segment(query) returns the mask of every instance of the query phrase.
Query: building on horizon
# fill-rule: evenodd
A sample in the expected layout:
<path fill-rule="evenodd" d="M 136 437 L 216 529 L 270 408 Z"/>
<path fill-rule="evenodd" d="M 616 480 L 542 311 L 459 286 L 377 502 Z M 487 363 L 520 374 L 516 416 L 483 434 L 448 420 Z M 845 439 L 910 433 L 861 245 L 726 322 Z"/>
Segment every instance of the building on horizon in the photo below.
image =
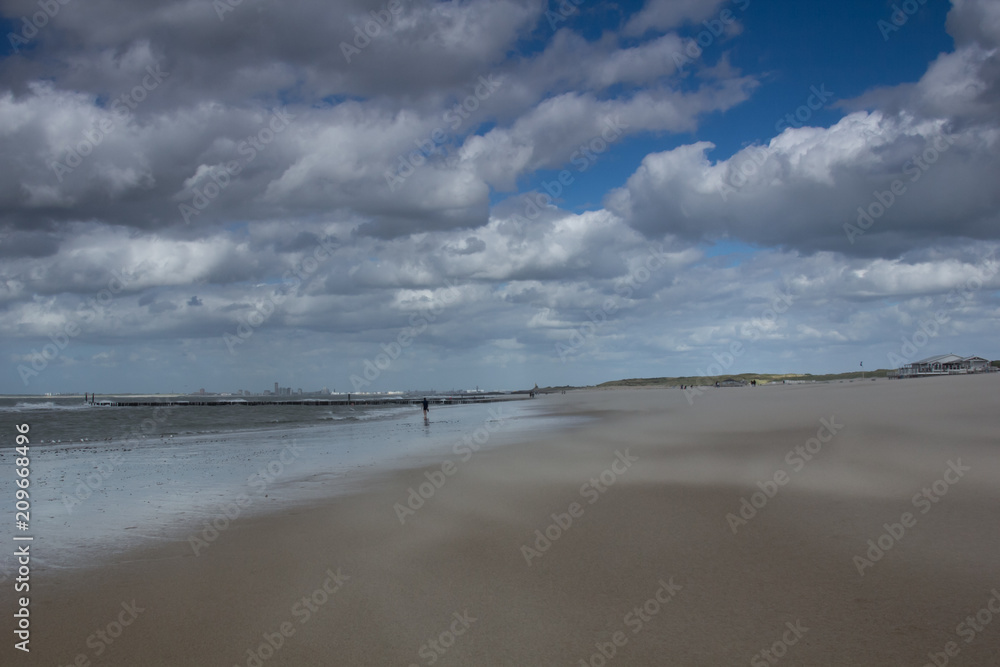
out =
<path fill-rule="evenodd" d="M 978 356 L 963 357 L 955 354 L 945 354 L 929 357 L 922 360 L 909 363 L 888 372 L 888 378 L 903 378 L 993 372 L 999 370 L 990 364 L 989 360 Z"/>

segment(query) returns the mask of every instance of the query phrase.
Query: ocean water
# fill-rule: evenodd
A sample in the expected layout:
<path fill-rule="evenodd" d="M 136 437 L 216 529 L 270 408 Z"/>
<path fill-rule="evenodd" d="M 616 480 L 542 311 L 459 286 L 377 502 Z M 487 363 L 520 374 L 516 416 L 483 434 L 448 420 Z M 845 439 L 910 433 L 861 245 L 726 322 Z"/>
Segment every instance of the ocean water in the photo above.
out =
<path fill-rule="evenodd" d="M 433 407 L 426 423 L 418 406 L 357 407 L 317 406 L 184 406 L 157 408 L 84 406 L 79 400 L 40 398 L 0 399 L 0 498 L 6 499 L 10 516 L 0 524 L 0 538 L 11 544 L 13 535 L 31 536 L 34 567 L 75 568 L 126 557 L 129 547 L 149 541 L 175 539 L 188 533 L 199 535 L 207 525 L 226 526 L 230 517 L 280 510 L 301 502 L 362 488 L 369 473 L 400 467 L 438 465 L 446 458 L 456 459 L 455 447 L 495 447 L 579 421 L 544 415 L 544 399 Z M 16 530 L 14 517 L 16 425 L 28 424 L 30 471 L 30 519 L 27 531 Z M 13 574 L 12 548 L 0 558 L 0 584 Z"/>
<path fill-rule="evenodd" d="M 383 419 L 403 411 L 414 411 L 410 406 L 365 407 L 361 406 L 318 406 L 283 404 L 252 406 L 235 403 L 219 406 L 108 407 L 87 405 L 79 398 L 7 398 L 0 400 L 0 438 L 8 432 L 8 426 L 20 419 L 35 420 L 44 425 L 44 444 L 135 439 L 229 432 L 243 430 L 261 430 L 318 425 L 339 421 L 349 422 L 375 418 Z"/>

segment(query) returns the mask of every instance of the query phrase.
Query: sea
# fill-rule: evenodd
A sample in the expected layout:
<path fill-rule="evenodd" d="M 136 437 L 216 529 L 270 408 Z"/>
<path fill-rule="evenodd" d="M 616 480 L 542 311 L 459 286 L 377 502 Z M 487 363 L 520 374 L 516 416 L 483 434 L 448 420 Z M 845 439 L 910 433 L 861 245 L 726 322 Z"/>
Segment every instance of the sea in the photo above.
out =
<path fill-rule="evenodd" d="M 372 474 L 392 469 L 439 466 L 447 459 L 458 461 L 475 453 L 576 423 L 580 418 L 550 415 L 545 409 L 546 398 L 485 403 L 433 406 L 426 421 L 419 406 L 259 405 L 124 407 L 86 405 L 78 398 L 48 397 L 0 397 L 0 505 L 5 507 L 0 536 L 10 546 L 14 537 L 30 537 L 33 568 L 82 568 L 126 557 L 131 547 L 190 535 L 213 535 L 210 525 L 224 531 L 231 517 L 278 511 L 291 506 L 361 489 Z M 17 469 L 27 468 L 28 516 L 16 516 Z M 15 574 L 13 548 L 0 551 L 0 586 Z M 27 430 L 27 462 L 16 450 L 16 435 Z"/>

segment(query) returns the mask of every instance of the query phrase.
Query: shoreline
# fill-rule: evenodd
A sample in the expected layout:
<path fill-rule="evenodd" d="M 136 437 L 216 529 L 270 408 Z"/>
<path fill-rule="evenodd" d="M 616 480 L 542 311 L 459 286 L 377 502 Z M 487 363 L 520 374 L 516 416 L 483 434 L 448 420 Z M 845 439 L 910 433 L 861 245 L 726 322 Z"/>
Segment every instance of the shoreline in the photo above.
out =
<path fill-rule="evenodd" d="M 987 625 L 966 643 L 955 627 L 987 603 L 991 588 L 999 586 L 1000 453 L 993 376 L 924 383 L 853 383 L 773 387 L 769 391 L 707 392 L 688 405 L 681 391 L 620 390 L 553 394 L 535 405 L 549 414 L 597 417 L 588 422 L 477 452 L 449 474 L 435 455 L 415 467 L 380 471 L 352 494 L 320 499 L 276 514 L 239 519 L 199 557 L 181 542 L 145 547 L 75 578 L 72 573 L 45 573 L 33 587 L 32 662 L 43 657 L 69 665 L 78 654 L 97 664 L 202 664 L 263 665 L 431 664 L 556 664 L 714 665 L 746 663 L 777 646 L 789 665 L 922 665 L 955 640 L 963 664 L 997 664 L 999 624 Z M 134 601 L 143 610 L 113 643 L 87 640 Z M 435 492 L 401 522 L 393 507 L 425 481 Z M 924 488 L 944 491 L 926 512 L 912 500 Z M 869 542 L 890 546 L 859 573 L 856 557 L 868 559 Z M 734 528 L 727 515 L 741 516 L 742 498 L 756 510 Z M 946 475 L 954 462 L 971 470 Z"/>
<path fill-rule="evenodd" d="M 32 471 L 34 525 L 40 534 L 35 569 L 90 569 L 91 561 L 103 562 L 145 542 L 163 543 L 198 532 L 191 524 L 207 521 L 225 525 L 241 517 L 279 513 L 361 489 L 371 474 L 411 467 L 439 456 L 458 439 L 482 425 L 490 427 L 482 446 L 496 446 L 512 439 L 530 423 L 536 428 L 554 428 L 568 419 L 540 418 L 518 404 L 441 406 L 433 410 L 434 419 L 424 423 L 417 410 L 359 411 L 359 416 L 321 424 L 297 424 L 151 438 L 35 444 Z M 502 429 L 493 428 L 491 414 L 501 419 Z M 13 487 L 0 482 L 0 491 L 14 493 Z M 7 455 L 0 451 L 0 464 Z"/>

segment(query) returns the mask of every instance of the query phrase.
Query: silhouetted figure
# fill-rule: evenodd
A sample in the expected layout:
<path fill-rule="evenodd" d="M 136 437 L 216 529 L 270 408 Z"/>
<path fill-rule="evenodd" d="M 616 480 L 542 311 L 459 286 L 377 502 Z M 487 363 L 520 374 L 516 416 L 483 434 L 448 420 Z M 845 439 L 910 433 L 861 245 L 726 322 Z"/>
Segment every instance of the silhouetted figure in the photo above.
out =
<path fill-rule="evenodd" d="M 429 400 L 425 397 L 424 397 L 422 402 L 423 412 L 425 420 L 428 418 L 429 404 Z"/>

